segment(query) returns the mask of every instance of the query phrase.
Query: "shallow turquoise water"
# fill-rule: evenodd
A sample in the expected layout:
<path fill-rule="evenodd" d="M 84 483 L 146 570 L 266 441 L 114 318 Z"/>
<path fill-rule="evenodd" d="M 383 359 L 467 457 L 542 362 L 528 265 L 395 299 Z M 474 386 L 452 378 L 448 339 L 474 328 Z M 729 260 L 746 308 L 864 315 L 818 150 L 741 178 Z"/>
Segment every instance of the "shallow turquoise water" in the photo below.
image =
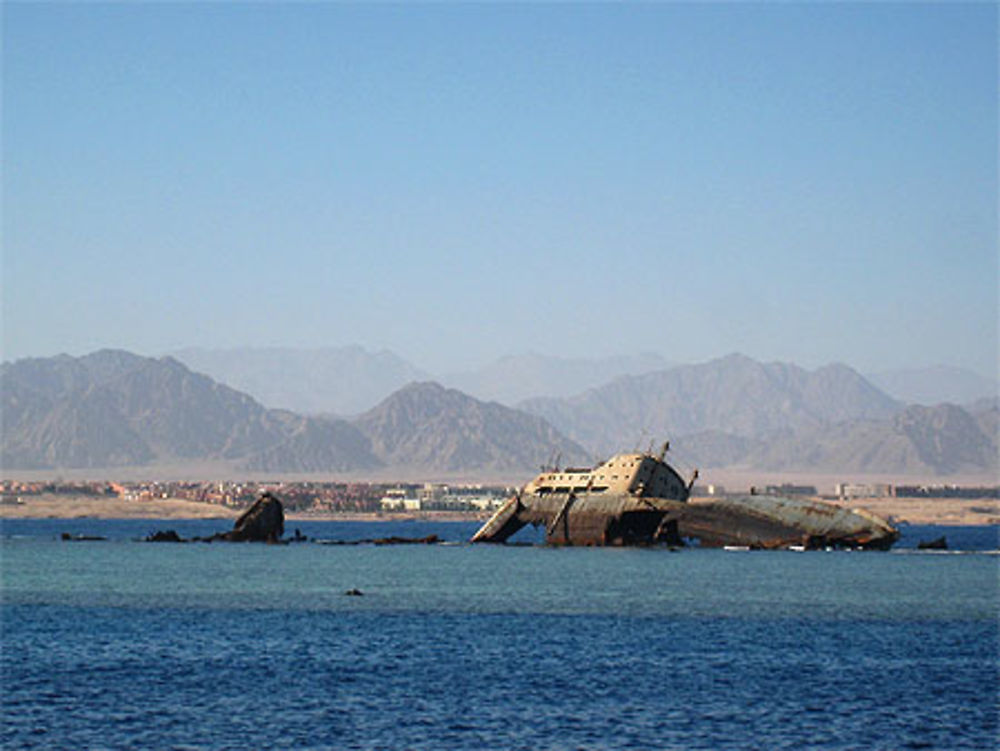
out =
<path fill-rule="evenodd" d="M 606 614 L 643 617 L 664 616 L 919 620 L 992 619 L 997 613 L 997 557 L 983 554 L 733 552 L 716 550 L 606 549 L 445 545 L 432 546 L 300 545 L 149 544 L 129 541 L 66 543 L 53 539 L 7 539 L 1 547 L 5 604 L 54 604 L 78 606 L 320 610 L 391 612 Z M 364 598 L 344 598 L 343 591 L 358 588 L 366 594 Z"/>
<path fill-rule="evenodd" d="M 471 546 L 167 545 L 128 541 L 64 543 L 49 537 L 23 536 L 2 541 L 3 665 L 4 748 L 552 748 L 995 748 L 998 729 L 998 559 L 991 554 L 729 552 Z M 353 587 L 364 591 L 362 598 L 343 595 Z M 441 536 L 462 539 L 448 527 Z"/>

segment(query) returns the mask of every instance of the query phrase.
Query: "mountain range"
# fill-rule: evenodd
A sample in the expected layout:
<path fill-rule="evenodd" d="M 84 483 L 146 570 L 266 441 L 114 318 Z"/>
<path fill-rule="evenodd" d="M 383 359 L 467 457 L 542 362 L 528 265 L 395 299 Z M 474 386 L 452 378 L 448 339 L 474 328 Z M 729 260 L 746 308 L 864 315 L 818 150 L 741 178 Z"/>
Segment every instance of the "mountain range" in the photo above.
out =
<path fill-rule="evenodd" d="M 415 383 L 395 393 L 356 420 L 302 416 L 286 410 L 267 409 L 251 397 L 190 370 L 174 358 L 153 359 L 107 349 L 78 359 L 66 356 L 5 363 L 0 371 L 3 423 L 0 462 L 6 469 L 100 468 L 213 460 L 230 462 L 237 469 L 271 472 L 343 472 L 395 467 L 427 472 L 521 472 L 556 454 L 586 462 L 587 453 L 537 417 L 496 404 L 488 404 L 432 383 Z"/>
<path fill-rule="evenodd" d="M 396 471 L 401 474 L 467 474 L 520 476 L 549 461 L 578 464 L 622 450 L 645 449 L 670 437 L 676 457 L 690 465 L 771 470 L 940 475 L 997 472 L 997 400 L 993 399 L 967 409 L 954 405 L 908 405 L 892 398 L 848 366 L 832 365 L 811 371 L 786 363 L 761 363 L 741 355 L 638 374 L 623 374 L 573 395 L 529 398 L 512 407 L 480 399 L 432 381 L 420 380 L 396 387 L 377 404 L 351 420 L 263 406 L 256 398 L 190 369 L 173 357 L 151 358 L 106 349 L 80 358 L 65 356 L 4 363 L 0 372 L 3 419 L 0 461 L 5 469 L 41 469 L 158 466 L 206 461 L 226 462 L 233 470 L 281 473 L 323 473 Z M 287 372 L 289 393 L 308 381 L 279 350 L 274 372 Z M 404 362 L 386 355 L 384 376 L 391 385 L 411 372 Z M 545 358 L 531 355 L 528 381 L 546 371 Z M 368 363 L 367 352 L 349 353 L 356 363 Z M 579 373 L 601 369 L 575 361 Z M 628 364 L 621 361 L 602 365 L 614 371 Z M 373 392 L 378 378 L 366 366 Z M 514 377 L 515 361 L 503 365 Z"/>
<path fill-rule="evenodd" d="M 779 363 L 763 364 L 739 354 L 706 363 L 682 366 L 637 376 L 623 376 L 603 386 L 567 399 L 531 399 L 517 406 L 545 418 L 562 431 L 602 454 L 623 446 L 639 446 L 652 437 L 690 435 L 708 430 L 743 438 L 773 439 L 856 418 L 888 418 L 902 406 L 844 365 L 832 365 L 810 372 L 793 365 Z"/>
<path fill-rule="evenodd" d="M 970 405 L 983 398 L 996 398 L 998 394 L 998 382 L 996 378 L 988 378 L 969 370 L 952 366 L 938 365 L 919 369 L 900 369 L 868 374 L 867 379 L 882 390 L 907 403 L 932 406 L 943 403 Z"/>
<path fill-rule="evenodd" d="M 995 407 L 974 415 L 955 405 L 942 404 L 933 407 L 910 405 L 887 420 L 860 419 L 772 442 L 757 442 L 742 460 L 749 464 L 774 471 L 780 471 L 805 465 L 832 470 L 847 468 L 858 473 L 887 474 L 951 475 L 961 473 L 997 472 L 997 411 Z"/>
<path fill-rule="evenodd" d="M 461 391 L 483 401 L 496 401 L 511 406 L 522 400 L 537 396 L 567 397 L 611 380 L 619 375 L 643 373 L 668 367 L 668 363 L 659 355 L 647 353 L 630 356 L 598 358 L 562 358 L 534 353 L 506 356 L 476 368 L 433 375 L 387 350 L 371 352 L 355 345 L 340 348 L 306 349 L 285 348 L 183 349 L 169 354 L 194 370 L 249 394 L 268 407 L 287 409 L 304 414 L 355 416 L 373 407 L 389 394 L 412 382 L 434 381 Z"/>
<path fill-rule="evenodd" d="M 671 369 L 674 365 L 655 353 L 596 358 L 563 358 L 535 352 L 505 356 L 485 364 L 455 372 L 430 372 L 387 350 L 372 351 L 356 346 L 317 349 L 273 348 L 187 349 L 166 353 L 191 369 L 248 394 L 268 408 L 281 408 L 308 415 L 356 416 L 376 405 L 389 394 L 413 381 L 434 381 L 459 390 L 482 401 L 497 401 L 511 407 L 533 398 L 568 398 L 607 384 L 620 376 L 638 376 Z M 886 371 L 864 377 L 868 382 L 898 402 L 931 406 L 942 403 L 968 405 L 978 399 L 998 397 L 998 381 L 964 369 L 940 366 L 921 369 Z"/>
<path fill-rule="evenodd" d="M 472 469 L 501 470 L 520 468 L 537 469 L 540 464 L 558 457 L 569 463 L 586 464 L 590 458 L 586 450 L 560 433 L 542 418 L 492 402 L 482 402 L 454 389 L 449 389 L 432 382 L 409 384 L 355 420 L 358 428 L 371 439 L 373 451 L 388 464 L 403 467 L 432 468 L 455 472 Z"/>
<path fill-rule="evenodd" d="M 281 408 L 308 415 L 325 414 L 345 416 L 356 415 L 374 406 L 389 394 L 411 382 L 430 380 L 429 374 L 387 350 L 370 352 L 358 346 L 309 350 L 289 348 L 186 349 L 172 352 L 169 356 L 183 363 L 192 370 L 208 375 L 215 380 L 251 395 L 262 404 L 272 408 Z"/>
<path fill-rule="evenodd" d="M 736 467 L 772 471 L 850 472 L 863 474 L 936 475 L 997 472 L 997 407 L 995 401 L 979 403 L 972 412 L 955 405 L 906 405 L 886 395 L 858 373 L 845 365 L 830 365 L 811 372 L 787 363 L 760 363 L 740 354 L 712 361 L 639 376 L 626 376 L 568 399 L 532 399 L 519 404 L 522 409 L 546 418 L 557 428 L 599 454 L 609 454 L 623 447 L 648 448 L 649 441 L 675 435 L 674 451 L 686 464 L 713 467 Z"/>
<path fill-rule="evenodd" d="M 502 357 L 479 368 L 457 373 L 445 374 L 438 379 L 443 383 L 483 400 L 493 400 L 512 406 L 529 398 L 546 396 L 558 398 L 571 396 L 590 388 L 600 386 L 622 375 L 633 375 L 666 369 L 671 365 L 662 357 L 653 353 L 641 353 L 636 355 L 598 358 L 563 358 L 531 352 L 525 354 Z"/>

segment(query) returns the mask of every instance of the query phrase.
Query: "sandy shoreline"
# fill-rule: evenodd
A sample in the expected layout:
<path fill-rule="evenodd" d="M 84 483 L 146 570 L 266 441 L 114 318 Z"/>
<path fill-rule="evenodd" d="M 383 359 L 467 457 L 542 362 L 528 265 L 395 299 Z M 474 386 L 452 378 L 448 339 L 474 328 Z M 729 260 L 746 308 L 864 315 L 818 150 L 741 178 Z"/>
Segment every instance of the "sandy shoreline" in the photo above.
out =
<path fill-rule="evenodd" d="M 235 519 L 239 512 L 221 506 L 179 499 L 160 499 L 145 501 L 128 501 L 114 497 L 72 496 L 43 494 L 38 496 L 23 496 L 20 504 L 6 503 L 0 505 L 0 519 L 33 518 L 73 519 L 77 518 L 120 519 Z"/>
<path fill-rule="evenodd" d="M 36 518 L 41 519 L 156 519 L 160 520 L 205 519 L 234 520 L 242 511 L 218 505 L 173 498 L 137 501 L 133 501 L 112 497 L 39 495 L 22 497 L 22 504 L 7 503 L 0 505 L 0 520 Z M 375 513 L 318 513 L 290 512 L 285 515 L 287 521 L 376 521 L 431 520 L 442 521 L 484 521 L 490 514 L 474 512 L 429 511 L 425 512 Z"/>
<path fill-rule="evenodd" d="M 835 503 L 846 508 L 857 508 L 866 510 L 893 522 L 900 522 L 912 524 L 969 526 L 974 525 L 1000 524 L 1000 501 L 993 499 L 915 498 L 875 498 Z"/>
<path fill-rule="evenodd" d="M 178 499 L 160 499 L 144 501 L 131 501 L 110 497 L 41 495 L 23 497 L 21 504 L 0 504 L 0 519 L 46 518 L 59 519 L 95 518 L 100 519 L 218 519 L 228 521 L 237 518 L 239 511 L 216 505 Z M 852 508 L 862 508 L 892 521 L 914 524 L 947 525 L 973 525 L 1000 524 L 1000 502 L 992 499 L 925 499 L 880 498 L 859 500 L 837 504 Z M 430 511 L 389 514 L 342 513 L 310 513 L 292 512 L 287 515 L 288 521 L 398 521 L 412 519 L 435 521 L 483 521 L 488 514 L 469 512 Z"/>

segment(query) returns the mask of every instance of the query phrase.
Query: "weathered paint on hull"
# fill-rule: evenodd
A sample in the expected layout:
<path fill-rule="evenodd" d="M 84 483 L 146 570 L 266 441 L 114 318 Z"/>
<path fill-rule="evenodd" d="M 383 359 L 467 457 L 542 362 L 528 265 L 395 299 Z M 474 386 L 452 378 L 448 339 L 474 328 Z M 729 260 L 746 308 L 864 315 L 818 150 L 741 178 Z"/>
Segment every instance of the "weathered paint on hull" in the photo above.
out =
<path fill-rule="evenodd" d="M 531 498 L 523 502 L 519 495 L 512 498 L 472 537 L 472 542 L 502 543 L 526 525 L 545 525 L 547 543 L 557 545 L 573 545 L 594 546 L 617 545 L 683 544 L 676 534 L 676 524 L 664 517 L 671 511 L 679 512 L 685 504 L 667 499 L 646 499 L 623 494 L 609 495 L 580 494 L 580 496 Z"/>
<path fill-rule="evenodd" d="M 703 545 L 767 548 L 792 547 L 838 547 L 888 549 L 899 537 L 898 531 L 885 521 L 864 511 L 851 511 L 815 500 L 753 495 L 703 502 L 688 502 L 693 477 L 688 484 L 663 460 L 669 444 L 665 444 L 660 454 L 619 454 L 591 469 L 546 469 L 496 512 L 472 538 L 473 542 L 503 543 L 525 525 L 545 525 L 547 543 L 558 545 L 682 545 L 684 537 L 696 539 Z"/>
<path fill-rule="evenodd" d="M 751 496 L 701 503 L 619 495 L 584 496 L 576 497 L 511 498 L 472 538 L 473 542 L 504 542 L 526 524 L 546 526 L 546 543 L 558 545 L 680 545 L 686 537 L 708 547 L 743 546 L 754 548 L 781 548 L 793 546 L 812 548 L 835 547 L 870 549 L 888 549 L 898 538 L 898 530 L 872 514 L 851 511 L 818 501 L 767 496 Z"/>
<path fill-rule="evenodd" d="M 676 518 L 680 536 L 697 539 L 701 545 L 710 547 L 747 546 L 754 548 L 783 548 L 801 546 L 810 549 L 830 547 L 860 549 L 888 549 L 899 539 L 899 532 L 886 521 L 865 512 L 848 510 L 816 500 L 787 498 L 778 496 L 745 496 L 708 502 L 688 503 Z"/>

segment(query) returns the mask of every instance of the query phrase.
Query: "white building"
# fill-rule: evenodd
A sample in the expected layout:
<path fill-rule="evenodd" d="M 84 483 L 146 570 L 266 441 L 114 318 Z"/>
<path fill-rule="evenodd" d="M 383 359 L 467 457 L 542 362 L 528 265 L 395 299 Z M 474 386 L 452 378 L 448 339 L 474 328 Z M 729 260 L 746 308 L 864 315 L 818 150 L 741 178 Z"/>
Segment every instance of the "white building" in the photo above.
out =
<path fill-rule="evenodd" d="M 848 500 L 860 498 L 876 498 L 891 497 L 893 494 L 893 486 L 888 484 L 876 483 L 844 483 L 835 485 L 835 491 L 836 495 L 839 500 Z"/>
<path fill-rule="evenodd" d="M 416 496 L 413 492 L 405 488 L 393 488 L 386 491 L 386 493 L 380 500 L 380 506 L 383 511 L 418 511 L 422 509 L 421 499 Z"/>

